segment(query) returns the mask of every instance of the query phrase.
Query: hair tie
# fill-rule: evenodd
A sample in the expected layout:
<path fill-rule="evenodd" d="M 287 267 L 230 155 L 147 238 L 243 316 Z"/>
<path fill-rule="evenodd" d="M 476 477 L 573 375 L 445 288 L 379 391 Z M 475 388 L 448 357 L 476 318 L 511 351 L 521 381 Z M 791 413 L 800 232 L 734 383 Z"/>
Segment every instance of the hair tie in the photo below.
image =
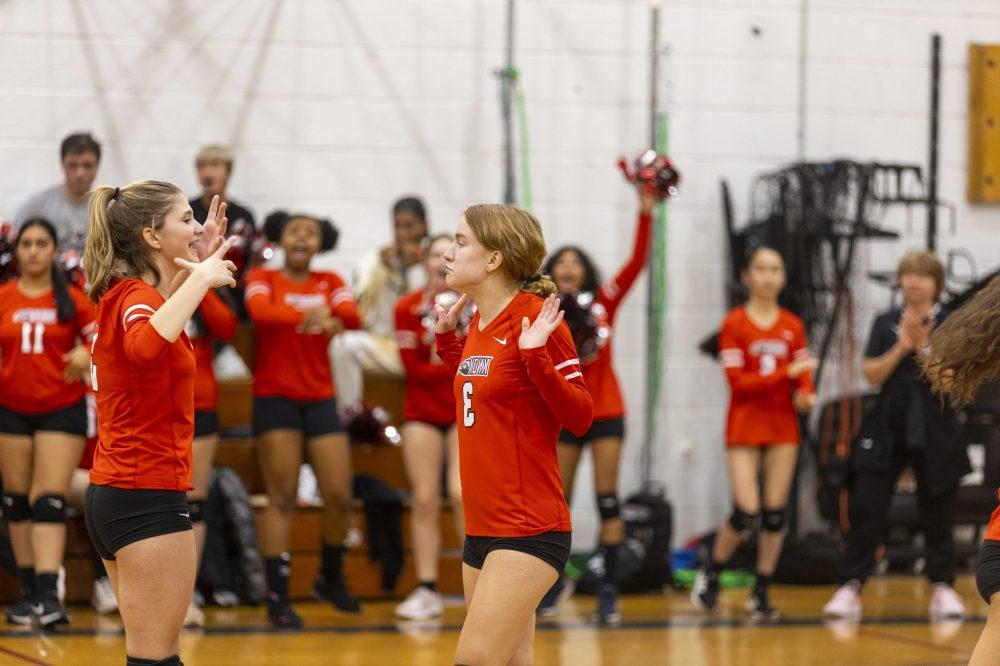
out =
<path fill-rule="evenodd" d="M 119 187 L 115 187 L 114 192 L 111 198 L 112 202 L 118 199 L 120 193 L 120 189 Z"/>

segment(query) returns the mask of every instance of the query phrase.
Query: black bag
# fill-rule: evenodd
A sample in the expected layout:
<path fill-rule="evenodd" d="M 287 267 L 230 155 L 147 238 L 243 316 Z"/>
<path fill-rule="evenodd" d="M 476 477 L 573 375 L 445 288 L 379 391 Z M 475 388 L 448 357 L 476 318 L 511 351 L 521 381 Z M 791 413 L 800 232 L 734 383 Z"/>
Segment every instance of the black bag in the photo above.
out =
<path fill-rule="evenodd" d="M 670 553 L 672 534 L 672 508 L 665 498 L 662 489 L 645 489 L 626 500 L 620 512 L 625 524 L 625 539 L 618 553 L 618 588 L 623 593 L 661 591 L 664 585 L 672 582 L 672 571 Z M 604 570 L 603 552 L 599 550 L 588 562 L 587 567 L 577 584 L 576 589 L 583 594 L 594 594 L 602 579 Z"/>
<path fill-rule="evenodd" d="M 214 467 L 209 478 L 209 494 L 204 506 L 204 517 L 206 525 L 206 538 L 203 558 L 197 581 L 198 588 L 205 597 L 221 604 L 230 605 L 237 600 L 244 603 L 259 604 L 266 596 L 266 586 L 263 563 L 257 547 L 253 510 L 246 490 L 238 474 L 227 466 Z"/>

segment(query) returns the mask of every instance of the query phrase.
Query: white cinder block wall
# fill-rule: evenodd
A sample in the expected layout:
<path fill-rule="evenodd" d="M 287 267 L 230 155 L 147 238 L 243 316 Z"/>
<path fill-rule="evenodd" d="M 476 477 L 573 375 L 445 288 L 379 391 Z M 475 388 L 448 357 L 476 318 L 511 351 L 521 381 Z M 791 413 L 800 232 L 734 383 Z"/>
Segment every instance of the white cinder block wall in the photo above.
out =
<path fill-rule="evenodd" d="M 498 0 L 261 0 L 221 1 L 7 0 L 0 9 L 0 216 L 10 217 L 30 192 L 59 180 L 57 142 L 70 131 L 91 129 L 106 146 L 99 182 L 121 184 L 140 178 L 169 179 L 194 193 L 193 153 L 204 142 L 227 142 L 238 152 L 231 193 L 262 215 L 278 206 L 328 213 L 340 224 L 343 240 L 331 263 L 345 274 L 364 251 L 389 239 L 388 207 L 395 196 L 416 192 L 428 201 L 433 229 L 452 229 L 465 204 L 501 197 L 501 161 L 497 82 L 491 73 L 503 64 L 505 2 Z M 671 155 L 684 174 L 681 198 L 670 207 L 666 376 L 655 469 L 675 504 L 677 542 L 713 524 L 728 511 L 722 440 L 726 393 L 717 365 L 698 356 L 694 347 L 723 317 L 724 240 L 717 180 L 730 179 L 739 218 L 745 219 L 752 176 L 797 158 L 801 0 L 665 0 L 662 37 L 670 47 L 661 88 L 669 99 Z M 804 153 L 809 160 L 836 157 L 926 163 L 930 33 L 944 34 L 940 195 L 958 204 L 958 234 L 942 233 L 942 248 L 970 247 L 982 272 L 1000 263 L 994 226 L 1000 224 L 996 208 L 965 205 L 966 44 L 1000 41 L 1000 4 L 990 0 L 808 0 Z M 589 247 L 604 272 L 613 273 L 630 248 L 636 199 L 613 168 L 617 155 L 635 153 L 647 141 L 647 3 L 640 0 L 533 0 L 518 2 L 517 60 L 527 101 L 535 206 L 552 247 L 573 241 Z M 640 280 L 621 312 L 615 339 L 616 361 L 631 413 L 622 484 L 626 494 L 638 485 L 637 457 L 644 409 L 644 280 Z M 592 544 L 596 525 L 588 464 L 583 467 L 574 504 L 578 549 Z M 908 237 L 861 253 L 866 266 L 890 268 L 903 248 L 920 246 L 924 215 L 917 211 Z M 870 287 L 863 292 L 862 313 L 885 305 L 888 294 Z M 897 212 L 886 223 L 906 231 L 905 216 Z"/>

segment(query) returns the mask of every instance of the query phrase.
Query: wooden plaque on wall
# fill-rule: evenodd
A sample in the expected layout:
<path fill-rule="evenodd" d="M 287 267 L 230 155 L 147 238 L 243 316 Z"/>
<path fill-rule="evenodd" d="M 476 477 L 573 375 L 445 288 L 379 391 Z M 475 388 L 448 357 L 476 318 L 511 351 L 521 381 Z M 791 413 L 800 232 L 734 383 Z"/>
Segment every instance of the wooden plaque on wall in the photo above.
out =
<path fill-rule="evenodd" d="M 969 44 L 969 62 L 968 167 L 967 200 L 973 203 L 1000 203 L 1000 45 Z"/>

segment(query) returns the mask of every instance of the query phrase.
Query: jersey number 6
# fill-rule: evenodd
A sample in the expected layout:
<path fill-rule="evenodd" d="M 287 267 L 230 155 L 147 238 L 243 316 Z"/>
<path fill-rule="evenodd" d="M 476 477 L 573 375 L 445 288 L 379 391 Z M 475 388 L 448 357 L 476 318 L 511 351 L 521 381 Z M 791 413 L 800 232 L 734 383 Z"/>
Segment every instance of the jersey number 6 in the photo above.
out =
<path fill-rule="evenodd" d="M 466 381 L 463 385 L 462 391 L 463 397 L 463 422 L 465 427 L 472 427 L 475 423 L 476 418 L 475 413 L 472 409 L 472 405 L 473 385 L 471 381 Z"/>

